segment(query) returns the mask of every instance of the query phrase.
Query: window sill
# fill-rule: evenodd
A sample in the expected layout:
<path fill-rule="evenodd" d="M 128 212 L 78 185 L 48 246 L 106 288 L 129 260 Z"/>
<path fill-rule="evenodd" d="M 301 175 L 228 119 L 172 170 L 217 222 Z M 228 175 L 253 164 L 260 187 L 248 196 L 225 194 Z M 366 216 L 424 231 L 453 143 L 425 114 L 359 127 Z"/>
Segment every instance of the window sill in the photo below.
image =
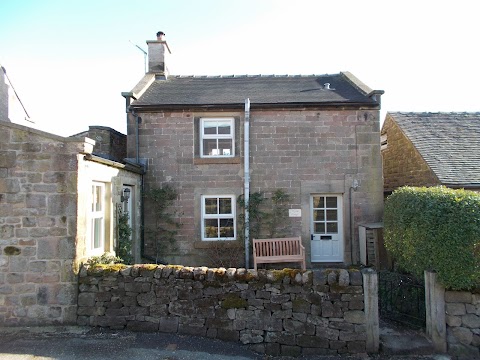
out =
<path fill-rule="evenodd" d="M 209 241 L 196 241 L 194 244 L 194 248 L 197 249 L 207 249 L 216 247 L 220 244 L 222 247 L 229 248 L 238 248 L 244 245 L 240 244 L 239 240 L 211 240 Z"/>
<path fill-rule="evenodd" d="M 194 162 L 193 160 L 194 165 L 199 165 L 218 164 L 238 164 L 242 163 L 240 157 L 232 157 L 230 158 L 194 158 Z"/>

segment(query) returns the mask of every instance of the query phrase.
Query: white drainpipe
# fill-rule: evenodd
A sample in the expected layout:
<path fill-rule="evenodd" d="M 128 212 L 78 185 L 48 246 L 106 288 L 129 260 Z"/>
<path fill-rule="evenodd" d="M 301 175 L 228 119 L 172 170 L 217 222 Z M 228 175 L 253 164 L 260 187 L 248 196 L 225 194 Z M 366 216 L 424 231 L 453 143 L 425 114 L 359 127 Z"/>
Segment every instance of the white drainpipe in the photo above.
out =
<path fill-rule="evenodd" d="M 250 182 L 249 155 L 249 148 L 250 106 L 250 100 L 247 98 L 245 101 L 245 111 L 244 134 L 244 187 L 245 213 L 244 228 L 245 250 L 245 266 L 248 270 L 250 264 L 249 249 L 250 249 L 249 245 L 250 241 L 249 237 L 249 204 Z"/>

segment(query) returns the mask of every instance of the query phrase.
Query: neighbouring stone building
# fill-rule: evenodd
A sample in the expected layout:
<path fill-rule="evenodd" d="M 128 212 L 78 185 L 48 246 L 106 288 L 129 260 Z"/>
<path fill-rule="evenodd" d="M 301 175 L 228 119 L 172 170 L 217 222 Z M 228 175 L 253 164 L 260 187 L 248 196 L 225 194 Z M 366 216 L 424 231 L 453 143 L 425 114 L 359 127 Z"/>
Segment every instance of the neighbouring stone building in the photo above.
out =
<path fill-rule="evenodd" d="M 159 253 L 158 248 L 162 246 L 146 234 L 144 252 L 152 260 L 196 266 L 211 264 L 207 250 L 224 241 L 244 240 L 242 196 L 259 193 L 270 199 L 278 189 L 289 196 L 285 211 L 277 224 L 279 234 L 286 236 L 302 236 L 307 254 L 307 266 L 323 265 L 329 263 L 344 264 L 359 263 L 358 225 L 381 221 L 383 209 L 383 194 L 379 115 L 381 91 L 372 90 L 348 72 L 330 75 L 306 76 L 174 76 L 167 73 L 169 48 L 162 37 L 149 43 L 149 71 L 133 90 L 122 94 L 127 99 L 128 121 L 128 158 L 137 158 L 148 164 L 145 180 L 146 189 L 170 185 L 180 193 L 175 205 L 179 212 L 178 219 L 182 225 L 176 238 L 176 250 Z M 155 222 L 153 211 L 145 211 L 146 230 Z M 260 237 L 271 237 L 266 227 L 260 229 Z M 151 202 L 147 198 L 144 208 L 151 209 Z"/>
<path fill-rule="evenodd" d="M 476 191 L 480 191 L 480 113 L 442 113 L 388 112 L 382 128 L 382 148 L 384 187 L 385 194 L 387 195 L 397 188 L 403 186 L 435 186 L 442 185 L 453 188 L 463 188 Z"/>
<path fill-rule="evenodd" d="M 92 256 L 115 251 L 117 239 L 116 230 L 116 220 L 119 209 L 129 209 L 123 195 L 125 186 L 130 189 L 130 198 L 133 233 L 132 240 L 139 237 L 141 175 L 143 171 L 141 167 L 126 163 L 121 163 L 99 157 L 92 154 L 95 141 L 87 138 L 67 138 L 47 133 L 17 124 L 0 121 L 0 323 L 6 326 L 23 325 L 67 324 L 76 322 L 78 269 L 81 263 Z M 141 257 L 137 246 L 132 251 L 138 262 Z"/>
<path fill-rule="evenodd" d="M 103 158 L 113 160 L 122 163 L 127 156 L 127 136 L 115 130 L 108 127 L 98 126 L 89 126 L 89 130 L 73 135 L 70 137 L 82 138 L 86 137 L 95 140 L 95 143 L 92 154 Z"/>

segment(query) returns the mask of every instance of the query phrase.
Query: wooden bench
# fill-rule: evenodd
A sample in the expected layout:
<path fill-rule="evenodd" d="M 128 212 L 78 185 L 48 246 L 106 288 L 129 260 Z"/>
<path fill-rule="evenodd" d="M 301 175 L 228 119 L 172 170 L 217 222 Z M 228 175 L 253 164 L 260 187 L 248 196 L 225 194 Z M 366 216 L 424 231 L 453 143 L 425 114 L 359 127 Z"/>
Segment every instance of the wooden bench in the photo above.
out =
<path fill-rule="evenodd" d="M 257 264 L 264 263 L 300 262 L 302 270 L 306 270 L 305 253 L 305 248 L 302 244 L 300 235 L 299 237 L 285 238 L 257 239 L 253 239 L 253 246 L 254 268 L 257 271 Z"/>

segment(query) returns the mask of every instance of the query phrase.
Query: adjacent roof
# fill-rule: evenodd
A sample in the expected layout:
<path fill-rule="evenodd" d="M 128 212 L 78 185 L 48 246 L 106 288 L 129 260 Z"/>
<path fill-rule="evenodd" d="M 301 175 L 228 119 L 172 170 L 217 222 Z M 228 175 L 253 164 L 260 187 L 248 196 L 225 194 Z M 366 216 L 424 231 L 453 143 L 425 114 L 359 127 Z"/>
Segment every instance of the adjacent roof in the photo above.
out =
<path fill-rule="evenodd" d="M 410 140 L 443 185 L 464 186 L 480 186 L 480 113 L 410 113 L 394 112 L 389 114 L 398 125 L 403 132 Z"/>
<path fill-rule="evenodd" d="M 353 105 L 380 106 L 376 96 L 384 91 L 373 91 L 348 72 L 343 73 L 330 75 L 264 76 L 169 76 L 168 79 L 156 78 L 150 81 L 143 79 L 139 84 L 143 83 L 139 98 L 131 104 L 133 108 L 142 107 L 183 107 L 187 106 L 212 107 L 218 106 L 233 107 L 242 106 L 248 97 L 253 107 L 260 105 L 264 106 L 333 105 Z"/>

